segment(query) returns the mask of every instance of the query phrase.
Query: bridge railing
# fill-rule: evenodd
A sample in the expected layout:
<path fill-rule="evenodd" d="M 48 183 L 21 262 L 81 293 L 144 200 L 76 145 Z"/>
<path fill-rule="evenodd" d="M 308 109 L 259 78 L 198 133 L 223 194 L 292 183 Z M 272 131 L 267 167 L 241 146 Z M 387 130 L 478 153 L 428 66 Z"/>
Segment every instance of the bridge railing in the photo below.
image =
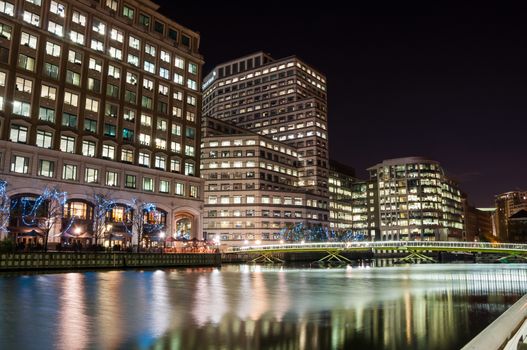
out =
<path fill-rule="evenodd" d="M 502 250 L 523 252 L 527 250 L 527 244 L 505 243 L 471 242 L 430 241 L 376 241 L 374 242 L 328 242 L 306 243 L 290 243 L 263 245 L 258 245 L 231 247 L 225 251 L 228 253 L 247 252 L 255 251 L 300 250 L 335 249 L 342 250 L 363 248 L 368 249 L 388 249 L 409 247 L 437 249 L 439 248 L 452 249 L 458 248 L 467 250 Z"/>

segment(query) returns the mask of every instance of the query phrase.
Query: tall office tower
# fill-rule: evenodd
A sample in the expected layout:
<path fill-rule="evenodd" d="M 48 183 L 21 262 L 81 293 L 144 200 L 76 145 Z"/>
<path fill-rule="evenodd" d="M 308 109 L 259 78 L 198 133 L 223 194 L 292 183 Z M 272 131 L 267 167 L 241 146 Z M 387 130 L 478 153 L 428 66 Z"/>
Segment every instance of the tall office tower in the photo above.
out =
<path fill-rule="evenodd" d="M 370 173 L 370 179 L 377 182 L 378 190 L 379 220 L 380 236 L 381 240 L 405 240 L 409 239 L 434 240 L 462 239 L 463 226 L 463 209 L 461 193 L 454 182 L 447 178 L 439 163 L 419 156 L 386 160 L 368 169 Z"/>
<path fill-rule="evenodd" d="M 157 214 L 145 216 L 146 224 L 161 225 L 170 237 L 176 230 L 198 236 L 201 232 L 202 181 L 199 176 L 199 162 L 201 95 L 199 88 L 203 58 L 198 52 L 200 36 L 157 12 L 158 6 L 149 0 L 1 0 L 0 9 L 0 178 L 6 180 L 13 203 L 29 203 L 42 193 L 44 187 L 57 185 L 69 194 L 63 215 L 75 218 L 75 230 L 66 232 L 57 224 L 52 238 L 58 241 L 62 237 L 90 239 L 93 233 L 94 192 L 107 193 L 116 203 L 106 220 L 115 240 L 125 236 L 122 217 L 134 198 L 157 205 Z M 13 235 L 23 237 L 31 227 L 27 227 L 18 206 L 11 214 L 9 229 Z M 41 235 L 37 227 L 28 237 Z"/>
<path fill-rule="evenodd" d="M 296 148 L 300 159 L 299 179 L 298 186 L 320 196 L 320 208 L 327 208 L 328 196 L 328 145 L 326 79 L 320 72 L 294 56 L 276 60 L 263 52 L 253 54 L 218 65 L 205 77 L 203 87 L 203 115 L 230 122 Z"/>
<path fill-rule="evenodd" d="M 288 239 L 286 235 L 296 228 L 307 228 L 322 227 L 327 221 L 327 207 L 319 207 L 321 197 L 306 190 L 298 184 L 300 158 L 296 148 L 224 121 L 208 117 L 202 117 L 201 174 L 205 181 L 205 190 L 204 231 L 208 239 L 220 238 L 223 243 L 237 245 L 247 242 L 276 242 L 283 238 Z"/>
<path fill-rule="evenodd" d="M 355 169 L 330 159 L 329 180 L 328 184 L 329 196 L 330 224 L 330 229 L 337 231 L 351 231 L 353 226 L 352 222 L 353 212 L 352 199 L 353 185 L 357 180 L 355 177 Z"/>
<path fill-rule="evenodd" d="M 496 211 L 494 214 L 497 233 L 499 239 L 505 242 L 509 241 L 509 218 L 513 215 L 521 210 L 527 210 L 527 191 L 512 191 L 500 194 L 495 197 Z"/>

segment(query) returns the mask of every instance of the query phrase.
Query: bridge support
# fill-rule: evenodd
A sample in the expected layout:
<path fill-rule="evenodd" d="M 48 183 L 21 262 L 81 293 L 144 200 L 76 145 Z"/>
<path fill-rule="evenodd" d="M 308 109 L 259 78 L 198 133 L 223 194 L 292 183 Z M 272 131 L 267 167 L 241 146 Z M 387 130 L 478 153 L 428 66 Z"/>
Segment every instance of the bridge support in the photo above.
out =
<path fill-rule="evenodd" d="M 260 254 L 255 258 L 249 261 L 252 263 L 257 263 L 261 262 L 266 263 L 284 263 L 285 261 L 275 256 L 274 256 L 272 252 L 264 252 Z"/>
<path fill-rule="evenodd" d="M 405 257 L 397 259 L 398 261 L 411 262 L 419 261 L 428 262 L 437 262 L 436 260 L 423 254 L 416 251 L 411 251 L 409 255 Z"/>
<path fill-rule="evenodd" d="M 320 262 L 335 262 L 344 263 L 349 262 L 349 263 L 353 262 L 349 259 L 343 256 L 338 252 L 340 251 L 326 251 L 327 255 L 317 261 Z"/>
<path fill-rule="evenodd" d="M 522 259 L 527 260 L 527 256 L 526 258 L 525 254 L 521 253 L 517 252 L 519 253 L 511 253 L 505 256 L 501 257 L 497 259 L 496 260 L 496 261 L 501 262 L 508 262 L 507 259 L 510 258 L 518 258 Z"/>

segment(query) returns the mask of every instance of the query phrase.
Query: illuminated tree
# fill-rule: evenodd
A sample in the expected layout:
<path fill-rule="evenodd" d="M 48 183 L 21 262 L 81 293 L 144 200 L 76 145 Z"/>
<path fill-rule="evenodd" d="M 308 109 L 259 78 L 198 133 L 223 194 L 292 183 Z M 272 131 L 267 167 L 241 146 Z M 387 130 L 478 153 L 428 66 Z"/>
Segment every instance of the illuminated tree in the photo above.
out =
<path fill-rule="evenodd" d="M 11 206 L 10 199 L 7 193 L 7 182 L 4 180 L 0 180 L 0 239 L 4 239 L 7 238 L 8 232 L 9 221 Z"/>
<path fill-rule="evenodd" d="M 129 209 L 131 212 L 131 227 L 132 241 L 133 245 L 139 247 L 144 238 L 145 228 L 148 224 L 145 219 L 145 215 L 148 215 L 148 213 L 157 211 L 156 205 L 150 202 L 145 202 L 139 198 L 134 197 L 131 201 L 132 203 Z M 154 225 L 149 225 L 149 231 L 152 232 L 156 230 L 156 229 L 160 229 L 162 225 L 157 225 L 160 227 L 154 227 Z"/>
<path fill-rule="evenodd" d="M 61 226 L 62 222 L 64 205 L 67 203 L 67 192 L 63 192 L 57 187 L 47 187 L 46 185 L 41 196 L 36 197 L 34 201 L 24 203 L 23 207 L 24 211 L 22 215 L 22 219 L 27 226 L 36 226 L 41 229 L 44 234 L 44 251 L 47 251 L 49 235 L 53 229 L 60 232 L 61 231 L 56 228 Z M 69 222 L 64 230 L 68 230 L 74 218 L 70 218 Z"/>
<path fill-rule="evenodd" d="M 108 212 L 110 212 L 115 205 L 115 202 L 112 197 L 110 193 L 93 193 L 91 200 L 94 206 L 94 244 L 98 246 L 99 240 L 103 240 L 107 232 L 107 220 L 106 220 Z"/>

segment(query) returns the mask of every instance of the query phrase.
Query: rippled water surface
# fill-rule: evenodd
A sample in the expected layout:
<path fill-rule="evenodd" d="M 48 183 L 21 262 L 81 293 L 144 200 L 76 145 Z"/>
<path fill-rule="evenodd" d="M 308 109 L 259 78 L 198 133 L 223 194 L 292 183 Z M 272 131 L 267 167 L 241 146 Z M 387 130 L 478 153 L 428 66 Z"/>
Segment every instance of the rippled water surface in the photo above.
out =
<path fill-rule="evenodd" d="M 524 294 L 527 290 L 527 265 L 445 265 L 433 264 L 391 267 L 307 268 L 234 265 L 220 268 L 93 272 L 27 275 L 0 275 L 0 349 L 247 349 L 456 349 L 462 346 Z"/>

